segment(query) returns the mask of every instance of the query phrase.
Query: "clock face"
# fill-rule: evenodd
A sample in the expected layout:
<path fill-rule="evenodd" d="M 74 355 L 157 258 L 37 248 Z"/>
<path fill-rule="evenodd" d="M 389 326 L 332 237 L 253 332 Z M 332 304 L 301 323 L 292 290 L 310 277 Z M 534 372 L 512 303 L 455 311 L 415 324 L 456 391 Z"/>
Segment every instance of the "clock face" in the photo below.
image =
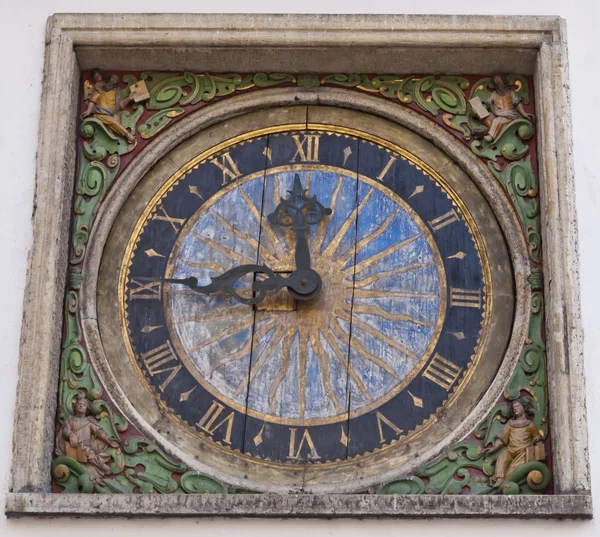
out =
<path fill-rule="evenodd" d="M 152 391 L 165 415 L 199 440 L 244 459 L 285 465 L 314 464 L 329 466 L 362 459 L 399 443 L 407 443 L 437 423 L 467 386 L 480 362 L 491 324 L 493 283 L 485 242 L 470 211 L 448 182 L 411 153 L 378 137 L 347 128 L 323 126 L 311 131 L 280 127 L 251 132 L 198 155 L 162 185 L 140 214 L 121 260 L 118 297 L 122 333 L 129 354 L 147 388 Z M 233 287 L 241 301 L 228 292 L 200 293 L 187 285 L 163 280 L 196 278 L 198 287 L 239 265 L 266 265 L 277 277 L 288 278 L 297 268 L 296 249 L 299 239 L 307 244 L 311 267 L 322 280 L 321 292 L 304 301 L 296 298 L 283 286 L 255 304 L 244 303 L 257 297 L 257 285 L 269 276 L 249 271 Z M 299 232 L 270 218 L 282 201 L 293 198 L 295 180 L 309 199 L 313 197 L 331 213 Z"/>

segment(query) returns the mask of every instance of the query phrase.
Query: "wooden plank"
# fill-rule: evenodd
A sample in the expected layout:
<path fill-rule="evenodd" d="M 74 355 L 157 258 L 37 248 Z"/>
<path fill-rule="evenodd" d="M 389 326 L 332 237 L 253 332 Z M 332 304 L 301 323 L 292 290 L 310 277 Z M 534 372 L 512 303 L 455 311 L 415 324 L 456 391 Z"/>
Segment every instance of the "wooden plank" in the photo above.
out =
<path fill-rule="evenodd" d="M 302 185 L 325 206 L 333 208 L 333 214 L 317 225 L 311 226 L 308 235 L 312 267 L 321 275 L 324 283 L 320 296 L 309 301 L 297 301 L 294 311 L 256 311 L 257 328 L 272 319 L 276 323 L 270 332 L 256 330 L 253 342 L 252 361 L 249 378 L 248 413 L 245 450 L 269 459 L 289 462 L 324 461 L 347 458 L 347 442 L 343 441 L 347 433 L 349 335 L 333 333 L 330 326 L 334 310 L 352 298 L 351 280 L 340 270 L 354 254 L 356 219 L 356 184 L 357 140 L 320 133 L 304 132 L 270 136 L 269 142 L 270 159 L 266 177 L 260 245 L 261 260 L 268 264 L 276 256 L 275 270 L 290 272 L 295 269 L 295 234 L 289 229 L 270 224 L 266 219 L 291 187 L 297 173 Z M 260 413 L 270 415 L 261 419 Z"/>

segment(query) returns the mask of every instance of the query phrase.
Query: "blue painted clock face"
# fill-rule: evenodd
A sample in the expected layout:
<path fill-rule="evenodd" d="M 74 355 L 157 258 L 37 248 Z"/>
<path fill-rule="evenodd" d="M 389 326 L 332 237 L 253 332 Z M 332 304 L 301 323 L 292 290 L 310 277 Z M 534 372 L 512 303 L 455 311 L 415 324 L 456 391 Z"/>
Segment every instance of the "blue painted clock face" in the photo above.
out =
<path fill-rule="evenodd" d="M 363 455 L 408 438 L 460 393 L 478 359 L 479 335 L 486 320 L 486 304 L 491 293 L 484 252 L 468 213 L 447 185 L 410 154 L 363 134 L 331 131 L 295 131 L 252 136 L 195 159 L 159 191 L 140 219 L 123 264 L 120 294 L 125 328 L 132 358 L 166 411 L 195 434 L 245 455 L 282 463 L 338 461 Z M 202 295 L 180 284 L 160 282 L 159 278 L 197 278 L 200 286 L 237 265 L 262 263 L 284 276 L 295 270 L 295 236 L 291 229 L 271 224 L 266 218 L 288 194 L 296 174 L 307 193 L 333 212 L 306 232 L 312 266 L 324 281 L 318 298 L 298 302 L 284 289 L 269 293 L 262 303 L 248 306 L 225 294 Z M 247 275 L 235 288 L 241 295 L 251 297 L 255 275 Z"/>

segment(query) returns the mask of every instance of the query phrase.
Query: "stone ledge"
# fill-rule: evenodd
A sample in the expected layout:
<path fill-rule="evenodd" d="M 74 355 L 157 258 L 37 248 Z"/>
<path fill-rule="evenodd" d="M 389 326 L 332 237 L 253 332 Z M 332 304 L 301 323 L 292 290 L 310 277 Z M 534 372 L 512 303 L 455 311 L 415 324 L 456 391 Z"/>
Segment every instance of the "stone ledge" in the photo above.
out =
<path fill-rule="evenodd" d="M 131 518 L 156 516 L 163 517 L 177 516 L 196 517 L 219 516 L 232 517 L 287 518 L 334 518 L 343 517 L 366 518 L 431 518 L 435 517 L 456 518 L 494 517 L 498 518 L 589 519 L 593 517 L 591 495 L 499 496 L 482 496 L 338 495 L 279 495 L 275 494 L 255 495 L 99 495 L 36 493 L 8 493 L 6 503 L 6 516 L 10 518 L 25 517 L 93 517 L 114 516 Z"/>

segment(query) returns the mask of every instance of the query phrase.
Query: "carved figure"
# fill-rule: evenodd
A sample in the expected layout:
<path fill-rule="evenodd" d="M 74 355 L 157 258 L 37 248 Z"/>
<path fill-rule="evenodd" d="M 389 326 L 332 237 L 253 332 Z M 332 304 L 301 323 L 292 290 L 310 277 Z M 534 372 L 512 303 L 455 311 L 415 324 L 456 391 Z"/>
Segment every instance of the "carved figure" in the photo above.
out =
<path fill-rule="evenodd" d="M 102 477 L 113 473 L 109 464 L 111 456 L 105 452 L 108 446 L 118 449 L 119 443 L 115 440 L 110 438 L 101 427 L 96 419 L 87 415 L 89 401 L 83 397 L 76 401 L 74 408 L 75 416 L 69 416 L 58 432 L 56 443 L 56 455 L 69 457 L 76 460 L 84 466 L 96 483 L 103 485 Z"/>
<path fill-rule="evenodd" d="M 86 104 L 86 110 L 80 115 L 82 119 L 92 116 L 102 122 L 109 129 L 119 136 L 124 136 L 129 143 L 135 142 L 135 137 L 122 125 L 118 111 L 125 109 L 134 99 L 133 94 L 122 100 L 120 99 L 119 80 L 119 76 L 112 74 L 108 80 L 105 79 L 102 71 L 97 69 L 92 72 L 92 82 L 85 80 L 84 87 L 84 97 Z"/>
<path fill-rule="evenodd" d="M 489 142 L 495 141 L 510 123 L 521 118 L 532 121 L 534 120 L 534 115 L 528 114 L 525 110 L 521 99 L 515 92 L 511 90 L 505 75 L 495 75 L 493 78 L 495 89 L 491 94 L 488 102 L 483 102 L 477 97 L 469 101 L 475 114 L 484 124 L 480 131 L 475 134 Z"/>
<path fill-rule="evenodd" d="M 494 445 L 484 449 L 481 454 L 488 456 L 502 450 L 496 462 L 495 471 L 492 482 L 495 486 L 499 486 L 516 470 L 527 462 L 544 459 L 545 455 L 542 443 L 544 439 L 532 421 L 527 418 L 524 405 L 519 401 L 513 401 L 512 406 L 513 418 L 506 423 L 503 433 L 496 436 Z"/>

